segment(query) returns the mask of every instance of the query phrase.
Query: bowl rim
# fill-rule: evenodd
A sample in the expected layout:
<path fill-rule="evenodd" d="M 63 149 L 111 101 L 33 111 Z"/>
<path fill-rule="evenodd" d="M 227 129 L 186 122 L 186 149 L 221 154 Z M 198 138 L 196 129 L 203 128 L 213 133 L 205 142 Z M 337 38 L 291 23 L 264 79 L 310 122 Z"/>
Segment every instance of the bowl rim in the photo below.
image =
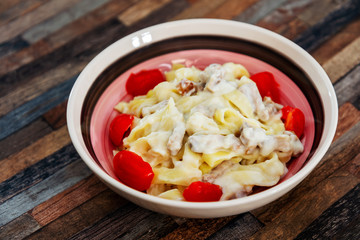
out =
<path fill-rule="evenodd" d="M 192 209 L 227 208 L 242 205 L 248 205 L 249 210 L 256 208 L 250 206 L 266 204 L 283 195 L 303 180 L 319 163 L 328 149 L 335 134 L 338 118 L 338 106 L 335 91 L 331 82 L 324 70 L 309 53 L 293 42 L 278 34 L 260 27 L 246 23 L 231 20 L 209 19 L 202 18 L 173 21 L 159 24 L 139 30 L 120 39 L 106 48 L 88 63 L 76 80 L 69 96 L 67 108 L 67 124 L 70 137 L 75 148 L 84 162 L 101 180 L 126 194 L 145 201 L 169 207 Z M 81 115 L 84 100 L 93 82 L 103 71 L 120 57 L 149 44 L 173 37 L 197 35 L 214 35 L 214 31 L 219 36 L 233 37 L 247 40 L 257 44 L 265 46 L 276 51 L 279 46 L 283 47 L 282 55 L 292 60 L 303 70 L 308 74 L 321 99 L 324 112 L 324 125 L 322 135 L 318 147 L 305 165 L 291 178 L 259 193 L 241 198 L 231 200 L 214 202 L 190 202 L 165 199 L 135 190 L 121 183 L 107 174 L 92 158 L 86 147 L 82 136 Z M 139 46 L 132 45 L 135 38 L 141 42 Z M 144 41 L 142 38 L 151 35 L 151 42 Z M 312 74 L 324 81 L 313 81 Z M 135 47 L 133 48 L 124 48 L 123 45 Z M 239 32 L 233 31 L 234 28 L 239 28 Z M 304 67 L 301 63 L 306 63 L 306 72 Z M 212 29 L 207 28 L 210 24 Z M 247 35 L 241 34 L 246 31 Z M 264 42 L 265 37 L 268 41 Z M 262 37 L 258 37 L 259 33 Z"/>

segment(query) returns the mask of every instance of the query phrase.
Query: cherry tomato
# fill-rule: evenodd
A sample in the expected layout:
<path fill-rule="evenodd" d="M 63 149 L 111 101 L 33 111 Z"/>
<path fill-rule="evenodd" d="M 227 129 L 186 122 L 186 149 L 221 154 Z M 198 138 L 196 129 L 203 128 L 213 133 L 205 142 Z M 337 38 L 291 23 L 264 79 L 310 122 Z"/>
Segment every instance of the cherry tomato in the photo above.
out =
<path fill-rule="evenodd" d="M 192 183 L 184 190 L 183 195 L 186 201 L 201 202 L 219 201 L 222 195 L 222 191 L 219 185 L 216 185 L 211 183 L 205 182 L 197 181 Z"/>
<path fill-rule="evenodd" d="M 135 74 L 133 72 L 128 79 L 126 85 L 126 89 L 128 93 L 134 96 L 143 95 L 145 95 L 148 91 L 152 89 L 158 84 L 161 82 L 165 81 L 164 75 L 162 73 L 159 69 L 153 69 L 149 70 L 143 70 Z"/>
<path fill-rule="evenodd" d="M 266 96 L 270 97 L 274 102 L 279 102 L 280 100 L 280 96 L 279 85 L 275 80 L 273 74 L 269 72 L 261 72 L 251 76 L 251 78 L 256 84 L 263 99 Z"/>
<path fill-rule="evenodd" d="M 133 152 L 124 150 L 117 153 L 113 159 L 113 162 L 115 174 L 119 179 L 122 182 L 126 185 L 137 190 L 142 191 L 147 190 L 150 186 L 154 176 L 154 173 L 150 164 L 144 161 L 140 156 Z"/>
<path fill-rule="evenodd" d="M 124 136 L 128 130 L 129 130 L 134 119 L 134 116 L 126 114 L 120 114 L 112 120 L 109 130 L 109 135 L 112 142 L 115 146 L 119 146 L 123 144 L 122 143 Z"/>
<path fill-rule="evenodd" d="M 305 122 L 305 117 L 303 113 L 300 109 L 291 107 L 290 106 L 286 106 L 282 108 L 282 116 L 281 118 L 285 125 L 285 129 L 289 131 L 293 131 L 298 137 L 299 138 L 303 135 Z"/>

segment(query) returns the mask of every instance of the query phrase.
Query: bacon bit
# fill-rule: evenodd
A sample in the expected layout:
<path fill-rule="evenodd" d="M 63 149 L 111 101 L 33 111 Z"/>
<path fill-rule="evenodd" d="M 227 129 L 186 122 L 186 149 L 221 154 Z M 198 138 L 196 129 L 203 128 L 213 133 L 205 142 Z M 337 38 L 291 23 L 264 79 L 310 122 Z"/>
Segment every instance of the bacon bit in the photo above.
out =
<path fill-rule="evenodd" d="M 193 82 L 187 79 L 182 79 L 178 85 L 177 84 L 177 88 L 179 92 L 182 96 L 190 96 L 194 93 L 196 93 L 197 89 L 197 85 Z"/>

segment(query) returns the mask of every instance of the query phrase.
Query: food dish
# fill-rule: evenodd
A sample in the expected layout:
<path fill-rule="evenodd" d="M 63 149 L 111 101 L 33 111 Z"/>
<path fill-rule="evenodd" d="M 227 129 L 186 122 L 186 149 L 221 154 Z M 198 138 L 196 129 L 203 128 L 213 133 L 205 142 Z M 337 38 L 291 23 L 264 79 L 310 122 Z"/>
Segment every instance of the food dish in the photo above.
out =
<path fill-rule="evenodd" d="M 253 186 L 274 186 L 287 172 L 286 163 L 294 156 L 298 156 L 305 150 L 299 139 L 303 130 L 296 135 L 292 131 L 297 122 L 285 125 L 281 119 L 281 111 L 284 107 L 271 99 L 280 100 L 277 83 L 270 72 L 257 73 L 251 76 L 257 83 L 250 79 L 250 74 L 243 65 L 228 62 L 223 64 L 212 63 L 202 71 L 194 66 L 188 67 L 178 63 L 173 65 L 171 70 L 165 72 L 166 82 L 161 72 L 155 70 L 141 70 L 138 74 L 131 74 L 126 86 L 128 91 L 132 92 L 132 86 L 137 84 L 137 91 L 141 84 L 147 81 L 155 82 L 157 78 L 153 73 L 158 73 L 159 82 L 155 87 L 150 86 L 129 102 L 119 102 L 114 108 L 121 114 L 115 119 L 131 117 L 132 126 L 123 122 L 115 123 L 124 129 L 115 135 L 118 150 L 134 152 L 144 161 L 150 164 L 155 177 L 149 180 L 151 184 L 145 188 L 148 194 L 174 200 L 189 200 L 183 192 L 189 191 L 191 183 L 198 181 L 214 184 L 220 187 L 219 199 L 215 198 L 210 200 L 225 200 L 243 197 L 251 193 Z M 116 174 L 120 180 L 130 181 L 128 186 L 139 181 L 135 176 L 132 180 L 127 176 Z M 195 56 L 205 55 L 213 50 L 198 50 L 190 52 Z M 116 138 L 124 135 L 126 130 L 130 131 L 129 136 L 124 137 L 123 144 Z M 133 171 L 131 164 L 127 163 L 122 171 Z M 257 85 L 266 91 L 260 95 Z M 139 170 L 138 178 L 143 175 L 143 171 Z M 313 122 L 309 115 L 308 126 Z M 193 194 L 201 194 L 201 192 L 193 192 Z M 141 82 L 136 81 L 136 75 Z M 239 55 L 236 60 L 241 60 Z M 269 85 L 269 80 L 274 80 Z"/>
<path fill-rule="evenodd" d="M 236 214 L 262 206 L 280 197 L 294 187 L 306 177 L 319 162 L 328 148 L 334 135 L 337 121 L 337 106 L 336 97 L 332 85 L 321 66 L 306 52 L 290 41 L 276 34 L 261 28 L 238 22 L 222 20 L 199 19 L 172 22 L 151 27 L 132 34 L 118 41 L 99 54 L 81 73 L 74 86 L 69 98 L 67 115 L 69 132 L 75 147 L 84 161 L 94 173 L 112 189 L 131 201 L 149 209 L 163 213 L 185 217 L 197 217 L 197 218 L 226 216 Z M 129 73 L 138 67 L 144 70 L 143 64 L 156 64 L 156 58 L 170 54 L 177 54 L 182 51 L 203 49 L 229 52 L 260 60 L 260 62 L 248 61 L 254 63 L 247 66 L 250 73 L 252 67 L 258 67 L 261 62 L 274 69 L 273 73 L 279 81 L 285 81 L 279 85 L 284 88 L 285 96 L 283 100 L 290 105 L 298 107 L 308 116 L 308 109 L 313 115 L 313 128 L 304 128 L 311 133 L 304 133 L 304 137 L 312 136 L 309 147 L 306 140 L 304 146 L 304 159 L 298 158 L 289 168 L 290 174 L 281 182 L 275 186 L 253 195 L 238 199 L 220 202 L 195 203 L 191 202 L 182 202 L 159 198 L 134 190 L 117 181 L 112 175 L 111 168 L 102 162 L 94 146 L 98 146 L 104 156 L 113 155 L 109 145 L 103 140 L 112 118 L 117 114 L 112 112 L 112 107 L 120 100 L 128 101 L 132 98 L 123 90 L 119 90 L 113 94 L 108 94 L 107 89 L 112 84 L 116 85 L 118 89 L 124 89 L 125 82 L 121 77 L 127 78 Z M 181 54 L 176 58 L 185 60 L 185 66 L 189 61 L 207 65 L 206 59 L 182 58 Z M 90 133 L 98 126 L 104 126 L 99 128 L 95 136 Z M 94 114 L 97 108 L 102 109 L 101 114 Z M 214 55 L 210 63 L 219 58 L 219 55 Z M 162 65 L 159 67 L 168 68 L 172 66 Z M 105 102 L 111 107 L 106 108 Z M 228 58 L 224 61 L 232 61 Z M 289 77 L 292 81 L 286 81 Z"/>

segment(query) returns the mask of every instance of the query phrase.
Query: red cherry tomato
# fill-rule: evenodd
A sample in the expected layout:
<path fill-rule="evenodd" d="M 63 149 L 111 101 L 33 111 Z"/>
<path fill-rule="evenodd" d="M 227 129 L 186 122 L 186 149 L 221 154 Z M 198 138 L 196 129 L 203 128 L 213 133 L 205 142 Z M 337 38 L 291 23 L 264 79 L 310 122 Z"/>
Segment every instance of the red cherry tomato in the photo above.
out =
<path fill-rule="evenodd" d="M 290 106 L 286 106 L 282 108 L 282 116 L 281 118 L 285 125 L 285 129 L 289 131 L 293 131 L 298 137 L 299 138 L 303 135 L 305 122 L 305 117 L 303 113 L 300 109 L 291 107 Z"/>
<path fill-rule="evenodd" d="M 219 185 L 216 185 L 211 183 L 205 182 L 197 181 L 192 183 L 184 190 L 183 195 L 186 201 L 201 202 L 219 201 L 222 195 L 222 191 Z"/>
<path fill-rule="evenodd" d="M 279 102 L 280 100 L 280 96 L 279 85 L 275 80 L 273 74 L 269 72 L 261 72 L 251 76 L 251 78 L 256 84 L 263 99 L 266 96 L 270 97 L 274 102 Z"/>
<path fill-rule="evenodd" d="M 113 159 L 113 162 L 115 174 L 119 179 L 122 182 L 126 185 L 137 190 L 142 191 L 147 190 L 150 186 L 154 176 L 154 173 L 150 164 L 146 162 L 138 155 L 133 152 L 124 150 L 117 153 Z"/>
<path fill-rule="evenodd" d="M 126 114 L 120 114 L 112 120 L 109 130 L 109 135 L 112 142 L 115 146 L 119 146 L 123 144 L 122 143 L 125 133 L 129 130 L 134 119 L 134 116 Z"/>
<path fill-rule="evenodd" d="M 158 84 L 161 82 L 165 81 L 164 75 L 162 73 L 159 69 L 153 69 L 149 70 L 143 70 L 135 74 L 133 72 L 128 79 L 126 85 L 126 89 L 128 93 L 134 96 L 143 95 L 145 95 L 148 91 L 152 89 Z"/>

